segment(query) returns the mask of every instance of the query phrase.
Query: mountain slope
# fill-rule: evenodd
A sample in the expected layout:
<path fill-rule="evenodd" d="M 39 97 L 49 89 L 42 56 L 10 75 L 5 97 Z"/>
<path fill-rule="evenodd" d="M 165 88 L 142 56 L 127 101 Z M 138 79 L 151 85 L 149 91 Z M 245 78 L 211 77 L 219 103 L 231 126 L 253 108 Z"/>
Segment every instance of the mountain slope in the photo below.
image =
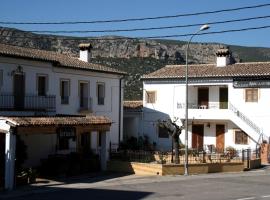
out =
<path fill-rule="evenodd" d="M 79 56 L 78 44 L 89 42 L 93 44 L 92 57 L 92 62 L 101 64 L 119 69 L 127 72 L 130 74 L 126 78 L 125 99 L 133 100 L 142 99 L 142 91 L 139 89 L 143 86 L 139 79 L 141 75 L 154 71 L 163 67 L 167 64 L 181 64 L 185 63 L 185 56 L 186 42 L 173 40 L 149 40 L 122 38 L 117 40 L 115 36 L 105 37 L 101 37 L 97 40 L 92 38 L 78 38 L 63 36 L 39 35 L 15 29 L 0 27 L 0 42 L 13 45 L 59 52 L 77 57 Z M 215 43 L 192 43 L 190 46 L 190 51 L 189 56 L 190 63 L 211 63 L 215 62 L 215 54 L 219 48 L 228 47 L 228 45 Z M 251 61 L 265 61 L 270 60 L 270 48 L 245 47 L 239 46 L 229 46 L 236 61 L 240 61 L 244 62 Z"/>

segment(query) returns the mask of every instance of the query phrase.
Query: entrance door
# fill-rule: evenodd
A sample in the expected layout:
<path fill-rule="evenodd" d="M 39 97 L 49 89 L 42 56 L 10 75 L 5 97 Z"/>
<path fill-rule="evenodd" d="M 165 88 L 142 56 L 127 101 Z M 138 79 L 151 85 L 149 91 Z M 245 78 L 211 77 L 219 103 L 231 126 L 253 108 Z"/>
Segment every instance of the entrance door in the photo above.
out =
<path fill-rule="evenodd" d="M 91 140 L 90 135 L 91 137 L 90 133 L 86 132 L 84 133 L 82 133 L 81 136 L 80 140 L 81 144 L 81 148 L 83 153 L 88 153 L 90 152 L 91 144 Z"/>
<path fill-rule="evenodd" d="M 13 92 L 14 98 L 14 106 L 15 110 L 22 110 L 24 109 L 24 105 L 25 89 L 25 84 L 24 75 L 22 74 L 14 74 L 14 84 L 13 88 L 14 94 Z"/>
<path fill-rule="evenodd" d="M 202 150 L 203 149 L 203 145 L 204 129 L 204 125 L 192 125 L 192 148 L 198 149 Z"/>
<path fill-rule="evenodd" d="M 207 88 L 198 88 L 198 104 L 199 108 L 208 108 L 209 98 L 209 89 Z"/>
<path fill-rule="evenodd" d="M 216 125 L 216 147 L 217 151 L 222 151 L 224 150 L 224 146 L 225 132 L 225 125 Z"/>
<path fill-rule="evenodd" d="M 5 162 L 5 134 L 0 132 L 0 188 L 4 186 L 4 178 Z"/>
<path fill-rule="evenodd" d="M 219 88 L 219 97 L 220 105 L 220 109 L 228 109 L 228 88 Z"/>

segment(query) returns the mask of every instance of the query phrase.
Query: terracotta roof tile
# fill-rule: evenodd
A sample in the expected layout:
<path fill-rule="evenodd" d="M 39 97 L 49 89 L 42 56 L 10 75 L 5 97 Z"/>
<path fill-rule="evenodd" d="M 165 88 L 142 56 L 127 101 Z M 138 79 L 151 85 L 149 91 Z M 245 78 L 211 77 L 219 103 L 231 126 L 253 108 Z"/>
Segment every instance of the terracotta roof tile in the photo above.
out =
<path fill-rule="evenodd" d="M 8 45 L 4 44 L 0 44 L 0 55 L 7 56 L 20 57 L 27 58 L 35 60 L 39 60 L 53 62 L 57 64 L 57 66 L 61 67 L 67 67 L 77 69 L 89 70 L 94 71 L 109 73 L 122 74 L 122 75 L 126 74 L 126 72 L 96 64 L 85 62 L 78 59 L 78 58 L 62 54 L 51 51 L 47 51 L 43 50 L 27 48 L 15 46 Z"/>
<path fill-rule="evenodd" d="M 124 101 L 124 110 L 127 111 L 141 111 L 143 107 L 143 101 Z"/>
<path fill-rule="evenodd" d="M 11 120 L 17 124 L 17 126 L 45 126 L 64 125 L 98 125 L 109 124 L 113 123 L 111 121 L 108 117 L 102 116 L 58 116 L 30 117 L 26 116 L 28 117 L 4 117 L 7 119 Z"/>
<path fill-rule="evenodd" d="M 256 77 L 261 76 L 270 76 L 270 62 L 255 62 L 251 63 L 238 63 L 230 65 L 223 67 L 218 67 L 214 64 L 207 64 L 189 65 L 189 77 L 193 78 L 197 78 L 230 77 L 230 78 L 237 77 L 248 77 L 252 76 Z M 185 65 L 169 65 L 149 74 L 142 76 L 142 79 L 170 79 L 185 78 Z"/>

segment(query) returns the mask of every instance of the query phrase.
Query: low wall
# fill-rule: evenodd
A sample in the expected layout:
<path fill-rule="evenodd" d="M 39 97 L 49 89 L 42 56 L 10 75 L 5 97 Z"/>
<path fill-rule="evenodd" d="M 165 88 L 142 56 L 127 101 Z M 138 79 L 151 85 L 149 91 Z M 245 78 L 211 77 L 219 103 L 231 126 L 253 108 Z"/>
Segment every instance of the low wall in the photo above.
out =
<path fill-rule="evenodd" d="M 248 160 L 244 162 L 244 167 L 247 169 L 256 169 L 261 167 L 261 159 L 255 159 L 251 160 Z"/>
<path fill-rule="evenodd" d="M 270 144 L 262 144 L 261 147 L 261 161 L 262 159 L 261 163 L 263 164 L 267 164 L 270 163 Z"/>
<path fill-rule="evenodd" d="M 184 165 L 167 164 L 161 165 L 163 164 L 142 163 L 132 162 L 127 162 L 112 160 L 108 162 L 108 171 L 131 173 L 133 173 L 139 175 L 183 175 L 184 173 Z M 236 172 L 243 171 L 244 169 L 244 164 L 242 163 L 204 163 L 200 164 L 190 164 L 189 167 L 189 174 L 204 174 L 208 173 L 225 172 Z"/>
<path fill-rule="evenodd" d="M 107 170 L 110 171 L 118 172 L 131 173 L 139 175 L 162 175 L 162 165 L 160 164 L 145 163 L 131 162 L 120 161 L 114 160 L 112 160 L 108 162 L 107 166 Z"/>

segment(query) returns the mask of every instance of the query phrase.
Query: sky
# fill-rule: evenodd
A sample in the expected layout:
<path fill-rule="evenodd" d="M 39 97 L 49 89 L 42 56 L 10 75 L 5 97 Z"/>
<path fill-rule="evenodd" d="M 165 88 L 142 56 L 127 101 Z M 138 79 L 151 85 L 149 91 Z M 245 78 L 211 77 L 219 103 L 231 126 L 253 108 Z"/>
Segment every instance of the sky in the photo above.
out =
<path fill-rule="evenodd" d="M 152 17 L 193 13 L 218 10 L 257 5 L 270 3 L 270 0 L 228 0 L 224 1 L 216 0 L 0 0 L 1 4 L 0 9 L 0 22 L 50 22 L 73 21 L 84 21 L 105 20 L 135 18 L 148 17 Z M 4 25 L 0 23 L 0 26 L 10 27 L 28 31 L 33 30 L 39 31 L 48 30 L 54 31 L 59 30 L 63 30 L 67 31 L 74 30 L 95 30 L 124 29 L 154 27 L 182 25 L 203 23 L 264 16 L 270 15 L 270 5 L 266 7 L 214 14 L 192 16 L 166 19 L 115 23 L 65 25 Z M 265 29 L 230 33 L 203 35 L 198 35 L 191 41 L 198 42 L 215 42 L 236 45 L 247 46 L 270 47 L 270 28 Z M 132 37 L 145 37 L 195 33 L 201 26 L 195 27 L 147 31 L 125 32 L 109 33 L 61 34 L 61 35 L 84 36 L 93 36 L 114 35 Z M 208 31 L 219 31 L 264 26 L 270 26 L 270 18 L 233 23 L 219 24 L 212 25 Z M 175 37 L 170 39 L 187 41 L 191 36 L 184 37 Z"/>

